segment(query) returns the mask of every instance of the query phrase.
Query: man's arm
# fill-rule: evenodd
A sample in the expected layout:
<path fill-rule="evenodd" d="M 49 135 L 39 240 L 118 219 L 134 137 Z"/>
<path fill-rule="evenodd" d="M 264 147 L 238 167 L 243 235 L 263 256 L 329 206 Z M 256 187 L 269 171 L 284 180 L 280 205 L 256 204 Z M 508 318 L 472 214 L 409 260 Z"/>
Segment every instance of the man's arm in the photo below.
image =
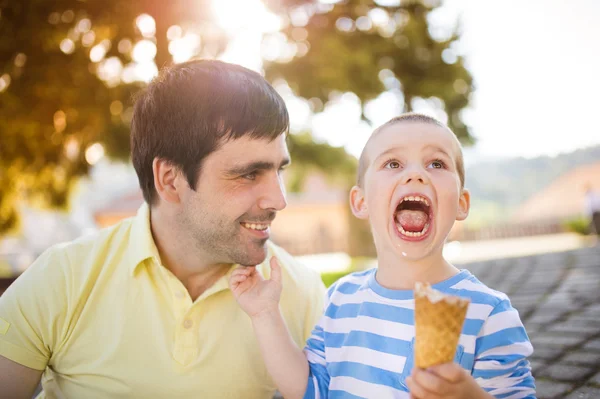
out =
<path fill-rule="evenodd" d="M 31 399 L 41 378 L 42 371 L 33 369 L 23 366 L 4 357 L 0 356 L 0 388 L 0 399 Z"/>

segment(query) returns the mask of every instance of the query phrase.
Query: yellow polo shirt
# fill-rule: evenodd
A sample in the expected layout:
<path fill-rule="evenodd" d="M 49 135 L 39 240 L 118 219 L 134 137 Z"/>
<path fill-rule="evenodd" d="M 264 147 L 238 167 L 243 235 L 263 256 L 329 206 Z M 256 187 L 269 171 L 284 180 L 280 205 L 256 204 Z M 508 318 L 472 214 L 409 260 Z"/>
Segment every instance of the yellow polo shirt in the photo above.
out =
<path fill-rule="evenodd" d="M 0 355 L 31 368 L 44 371 L 42 381 L 44 392 L 37 398 L 227 398 L 270 399 L 276 389 L 263 363 L 249 317 L 239 308 L 228 287 L 228 273 L 193 302 L 181 282 L 161 264 L 150 230 L 148 206 L 143 205 L 135 218 L 128 219 L 95 235 L 50 248 L 27 269 L 0 298 Z M 269 242 L 269 257 L 259 268 L 265 275 L 269 274 L 268 259 L 275 254 L 283 268 L 283 287 L 281 309 L 292 336 L 299 347 L 303 347 L 322 312 L 324 287 L 317 273 L 300 265 L 282 249 Z"/>

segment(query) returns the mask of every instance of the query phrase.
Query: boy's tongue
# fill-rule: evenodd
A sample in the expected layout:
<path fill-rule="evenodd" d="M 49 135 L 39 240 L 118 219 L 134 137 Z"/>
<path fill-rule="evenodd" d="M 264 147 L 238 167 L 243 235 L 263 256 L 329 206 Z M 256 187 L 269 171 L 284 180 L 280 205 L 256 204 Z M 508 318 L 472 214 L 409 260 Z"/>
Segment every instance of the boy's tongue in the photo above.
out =
<path fill-rule="evenodd" d="M 396 213 L 395 218 L 396 222 L 400 224 L 405 231 L 415 232 L 419 232 L 423 230 L 429 218 L 427 214 L 423 211 L 419 210 L 402 210 Z"/>

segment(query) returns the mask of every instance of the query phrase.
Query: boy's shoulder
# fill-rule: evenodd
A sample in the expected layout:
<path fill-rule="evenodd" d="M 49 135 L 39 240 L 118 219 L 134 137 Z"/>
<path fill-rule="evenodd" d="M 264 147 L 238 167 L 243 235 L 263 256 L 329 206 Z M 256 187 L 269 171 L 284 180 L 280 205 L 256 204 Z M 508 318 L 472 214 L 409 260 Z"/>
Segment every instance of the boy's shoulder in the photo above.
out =
<path fill-rule="evenodd" d="M 336 292 L 340 292 L 344 294 L 352 294 L 357 292 L 364 288 L 368 287 L 368 282 L 372 275 L 376 272 L 376 268 L 372 268 L 367 270 L 361 271 L 353 272 L 341 277 L 334 283 L 329 287 L 328 292 L 328 296 L 330 296 Z"/>
<path fill-rule="evenodd" d="M 474 303 L 479 304 L 483 304 L 495 307 L 503 303 L 510 303 L 508 296 L 502 292 L 491 288 L 482 282 L 474 275 L 469 270 L 464 269 L 459 274 L 460 278 L 444 290 L 446 293 L 469 298 Z"/>

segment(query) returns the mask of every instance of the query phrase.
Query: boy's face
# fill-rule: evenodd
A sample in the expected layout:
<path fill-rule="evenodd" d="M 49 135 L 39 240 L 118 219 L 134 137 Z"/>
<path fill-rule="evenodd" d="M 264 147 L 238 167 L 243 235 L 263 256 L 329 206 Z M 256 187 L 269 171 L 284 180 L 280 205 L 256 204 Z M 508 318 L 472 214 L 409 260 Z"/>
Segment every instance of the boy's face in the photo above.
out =
<path fill-rule="evenodd" d="M 354 187 L 351 192 L 351 205 L 355 216 L 364 219 L 369 219 L 378 253 L 391 251 L 400 257 L 411 260 L 418 260 L 433 254 L 441 253 L 446 238 L 455 220 L 462 220 L 467 217 L 469 208 L 469 193 L 461 188 L 460 178 L 456 166 L 456 160 L 460 155 L 457 140 L 451 131 L 436 125 L 420 122 L 407 121 L 391 125 L 378 132 L 370 141 L 366 150 L 368 166 L 365 172 L 363 187 Z"/>

